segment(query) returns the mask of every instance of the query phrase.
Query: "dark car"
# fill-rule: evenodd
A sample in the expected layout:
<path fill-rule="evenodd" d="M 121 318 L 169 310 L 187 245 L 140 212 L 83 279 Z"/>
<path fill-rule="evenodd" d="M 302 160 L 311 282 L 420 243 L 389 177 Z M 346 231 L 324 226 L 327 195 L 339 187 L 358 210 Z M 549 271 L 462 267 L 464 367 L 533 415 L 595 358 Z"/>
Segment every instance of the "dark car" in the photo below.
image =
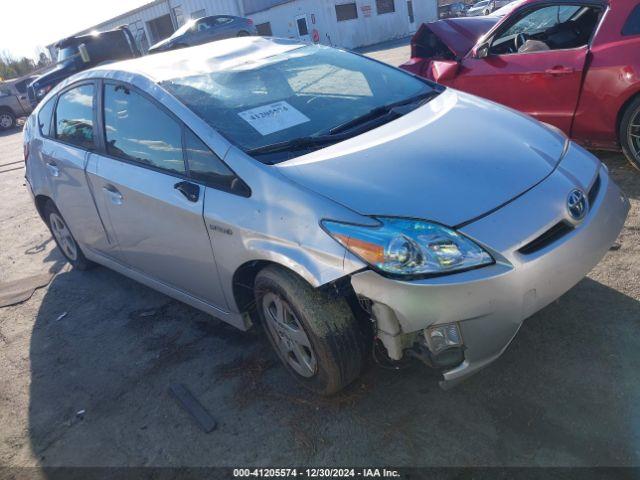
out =
<path fill-rule="evenodd" d="M 198 45 L 218 40 L 229 38 L 253 35 L 257 35 L 257 31 L 252 20 L 247 18 L 225 15 L 215 15 L 192 20 L 188 22 L 177 30 L 169 37 L 154 45 L 149 49 L 149 53 L 154 53 L 192 46 Z"/>
<path fill-rule="evenodd" d="M 140 56 L 140 52 L 136 45 L 135 40 L 129 29 L 123 26 L 116 29 L 97 33 L 66 38 L 55 45 L 58 50 L 57 62 L 54 68 L 45 74 L 38 77 L 29 87 L 28 93 L 31 106 L 35 107 L 44 96 L 56 85 L 63 80 L 80 71 L 108 62 L 132 58 Z"/>
<path fill-rule="evenodd" d="M 466 6 L 464 2 L 455 2 L 450 4 L 439 6 L 439 18 L 447 18 L 465 16 Z"/>

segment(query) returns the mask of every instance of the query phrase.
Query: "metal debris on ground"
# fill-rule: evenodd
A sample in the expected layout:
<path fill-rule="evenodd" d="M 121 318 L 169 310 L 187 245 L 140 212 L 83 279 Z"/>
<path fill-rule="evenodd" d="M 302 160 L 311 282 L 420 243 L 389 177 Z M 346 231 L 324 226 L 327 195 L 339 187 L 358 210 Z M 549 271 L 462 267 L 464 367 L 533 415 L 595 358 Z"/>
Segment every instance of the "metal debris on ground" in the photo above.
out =
<path fill-rule="evenodd" d="M 169 388 L 169 392 L 184 410 L 191 415 L 205 433 L 209 433 L 217 427 L 217 422 L 204 407 L 183 384 L 172 384 Z"/>
<path fill-rule="evenodd" d="M 68 314 L 69 313 L 65 311 L 56 318 L 56 321 L 59 321 L 66 317 Z"/>

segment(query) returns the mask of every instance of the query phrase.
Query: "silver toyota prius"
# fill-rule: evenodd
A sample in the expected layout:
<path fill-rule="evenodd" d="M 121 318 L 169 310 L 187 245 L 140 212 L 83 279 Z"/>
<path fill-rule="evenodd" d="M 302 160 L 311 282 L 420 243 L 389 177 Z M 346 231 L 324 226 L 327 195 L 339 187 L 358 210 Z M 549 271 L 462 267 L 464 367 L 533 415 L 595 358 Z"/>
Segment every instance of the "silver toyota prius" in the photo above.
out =
<path fill-rule="evenodd" d="M 286 369 L 305 386 L 322 395 L 337 392 L 356 379 L 370 356 L 393 365 L 415 357 L 441 373 L 443 387 L 451 386 L 495 360 L 507 347 L 525 319 L 573 287 L 605 255 L 623 226 L 630 205 L 599 160 L 552 127 L 491 102 L 431 83 L 389 66 L 343 50 L 285 40 L 244 37 L 103 66 L 74 75 L 50 92 L 26 123 L 24 131 L 26 176 L 36 207 L 68 261 L 80 271 L 99 263 L 245 330 L 259 323 Z"/>

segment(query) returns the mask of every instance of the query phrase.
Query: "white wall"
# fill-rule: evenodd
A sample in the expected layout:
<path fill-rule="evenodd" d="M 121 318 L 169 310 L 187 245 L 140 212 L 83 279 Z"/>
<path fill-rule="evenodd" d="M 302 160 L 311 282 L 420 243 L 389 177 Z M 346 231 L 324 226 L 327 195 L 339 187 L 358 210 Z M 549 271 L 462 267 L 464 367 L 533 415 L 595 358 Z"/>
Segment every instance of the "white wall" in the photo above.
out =
<path fill-rule="evenodd" d="M 435 20 L 437 16 L 437 0 L 414 0 L 415 27 L 410 26 L 406 0 L 395 0 L 395 13 L 378 15 L 375 0 L 355 0 L 358 8 L 358 19 L 338 22 L 336 17 L 335 4 L 350 3 L 350 0 L 296 0 L 292 2 L 273 7 L 267 10 L 249 15 L 257 24 L 270 21 L 274 37 L 298 38 L 297 26 L 295 20 L 296 16 L 306 14 L 309 31 L 318 30 L 320 43 L 347 48 L 355 48 L 409 35 L 415 31 L 422 22 Z M 368 17 L 365 12 L 370 12 Z"/>

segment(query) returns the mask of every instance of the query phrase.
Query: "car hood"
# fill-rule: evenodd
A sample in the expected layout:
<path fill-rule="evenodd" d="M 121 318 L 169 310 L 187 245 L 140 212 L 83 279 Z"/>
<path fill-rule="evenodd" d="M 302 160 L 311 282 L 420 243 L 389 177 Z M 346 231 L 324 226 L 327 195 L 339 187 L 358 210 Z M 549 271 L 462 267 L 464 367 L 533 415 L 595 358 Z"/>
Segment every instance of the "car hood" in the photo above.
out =
<path fill-rule="evenodd" d="M 430 220 L 451 226 L 463 224 L 501 206 L 535 186 L 555 169 L 566 147 L 567 140 L 563 135 L 524 115 L 491 102 L 452 89 L 448 89 L 427 104 L 394 121 L 346 141 L 276 165 L 281 173 L 295 182 L 364 215 L 408 217 Z"/>
<path fill-rule="evenodd" d="M 54 82 L 57 83 L 63 79 L 66 78 L 75 72 L 73 60 L 66 60 L 55 65 L 52 69 L 41 75 L 31 82 L 30 86 L 37 90 L 37 89 Z"/>
<path fill-rule="evenodd" d="M 468 53 L 476 44 L 479 38 L 489 31 L 502 18 L 486 16 L 484 17 L 474 17 L 452 18 L 440 20 L 423 25 L 432 32 L 458 57 L 462 57 Z"/>

